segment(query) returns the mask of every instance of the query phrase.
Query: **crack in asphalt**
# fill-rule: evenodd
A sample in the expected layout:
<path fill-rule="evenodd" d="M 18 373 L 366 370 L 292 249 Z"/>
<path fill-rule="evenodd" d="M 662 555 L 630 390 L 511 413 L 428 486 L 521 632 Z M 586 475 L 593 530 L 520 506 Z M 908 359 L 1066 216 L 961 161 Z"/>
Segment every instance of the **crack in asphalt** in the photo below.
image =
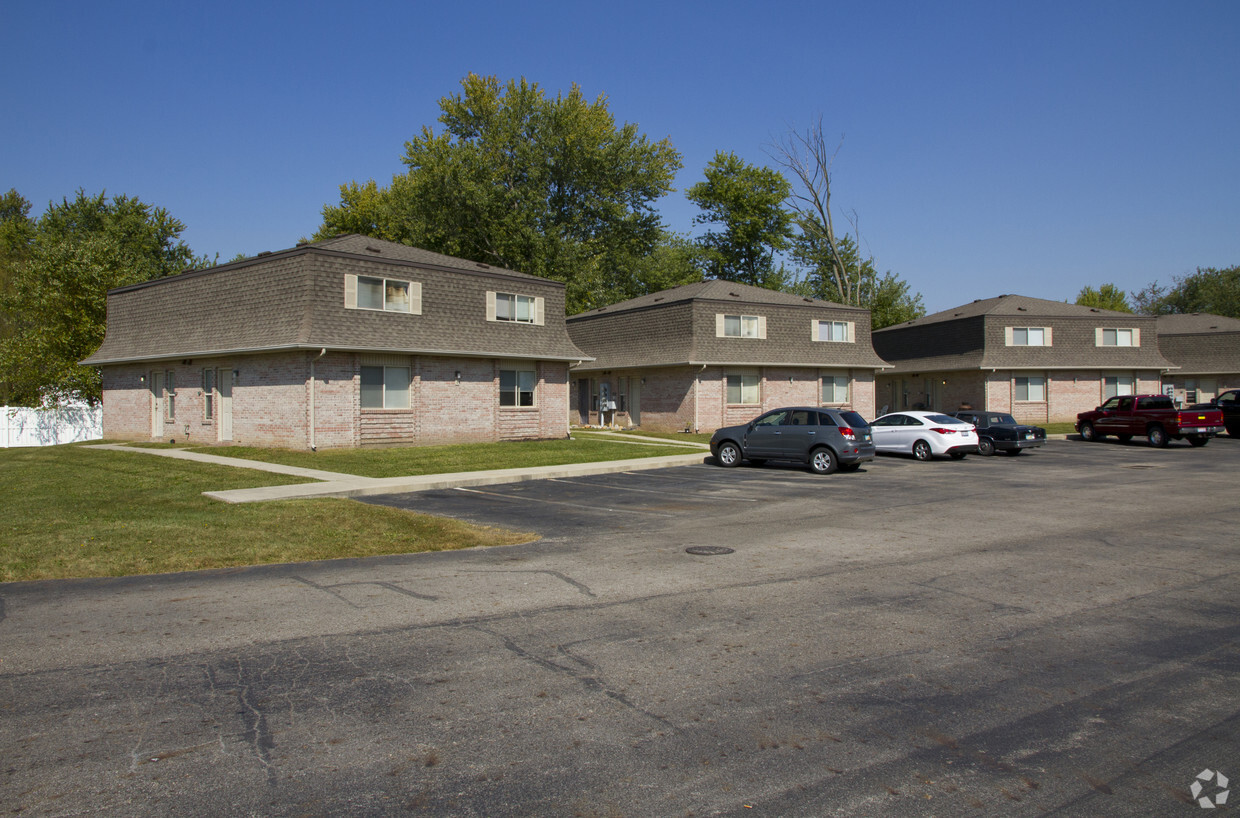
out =
<path fill-rule="evenodd" d="M 580 666 L 584 672 L 536 655 L 520 646 L 511 638 L 492 630 L 474 625 L 472 629 L 500 641 L 508 651 L 520 658 L 558 675 L 566 675 L 590 691 L 602 694 L 628 709 L 654 721 L 671 731 L 678 734 L 682 732 L 678 727 L 664 718 L 646 710 L 635 703 L 622 692 L 608 686 L 602 678 L 597 666 L 581 657 L 573 654 L 562 646 L 557 646 L 557 651 Z"/>

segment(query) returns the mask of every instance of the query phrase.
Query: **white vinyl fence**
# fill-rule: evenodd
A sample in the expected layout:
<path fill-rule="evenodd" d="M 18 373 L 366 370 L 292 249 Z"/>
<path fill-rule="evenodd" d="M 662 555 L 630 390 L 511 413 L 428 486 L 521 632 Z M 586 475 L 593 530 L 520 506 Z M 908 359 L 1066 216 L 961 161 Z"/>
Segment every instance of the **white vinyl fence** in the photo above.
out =
<path fill-rule="evenodd" d="M 24 407 L 0 407 L 0 447 L 40 446 L 101 439 L 102 408 L 83 404 L 68 404 L 37 409 Z"/>

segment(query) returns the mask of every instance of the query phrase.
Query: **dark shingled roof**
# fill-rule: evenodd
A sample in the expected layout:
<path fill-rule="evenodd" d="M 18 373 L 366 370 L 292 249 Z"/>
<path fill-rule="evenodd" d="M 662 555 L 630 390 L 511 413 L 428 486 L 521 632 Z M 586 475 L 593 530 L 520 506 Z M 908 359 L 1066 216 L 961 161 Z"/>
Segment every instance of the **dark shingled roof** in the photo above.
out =
<path fill-rule="evenodd" d="M 711 280 L 684 285 L 594 309 L 569 317 L 569 321 L 597 315 L 610 314 L 694 300 L 711 300 L 758 304 L 831 307 L 836 309 L 869 312 L 865 309 L 734 282 Z"/>
<path fill-rule="evenodd" d="M 571 342 L 564 324 L 564 287 L 562 283 L 371 238 L 351 234 L 227 264 L 112 290 L 108 295 L 107 333 L 102 347 L 82 363 L 95 365 L 155 359 L 284 350 L 329 348 L 340 350 L 579 361 L 587 357 Z M 346 273 L 420 282 L 422 286 L 422 315 L 344 308 L 344 282 Z M 485 320 L 486 291 L 510 292 L 544 298 L 545 325 L 520 325 Z"/>
<path fill-rule="evenodd" d="M 910 326 L 919 326 L 981 315 L 1003 316 L 1054 317 L 1089 317 L 1110 316 L 1131 318 L 1132 314 L 1019 295 L 1002 295 L 976 301 L 912 320 L 876 331 L 876 334 Z"/>
<path fill-rule="evenodd" d="M 725 281 L 707 281 L 682 286 L 581 313 L 568 319 L 568 329 L 576 345 L 595 358 L 593 363 L 577 368 L 582 371 L 618 368 L 664 367 L 699 364 L 883 368 L 886 363 L 875 354 L 870 341 L 870 312 L 866 309 Z M 716 338 L 716 314 L 735 312 L 764 315 L 767 325 L 766 339 Z M 854 323 L 856 343 L 812 342 L 811 325 L 816 320 L 848 321 Z"/>
<path fill-rule="evenodd" d="M 1240 319 L 1206 313 L 1193 313 L 1189 314 L 1157 315 L 1157 328 L 1160 336 L 1230 332 L 1240 332 Z"/>
<path fill-rule="evenodd" d="M 1178 366 L 1184 375 L 1222 375 L 1240 377 L 1240 319 L 1204 313 L 1157 316 L 1160 348 L 1164 356 Z"/>
<path fill-rule="evenodd" d="M 1005 295 L 977 301 L 873 332 L 873 341 L 877 353 L 892 364 L 894 373 L 978 369 L 1172 369 L 1176 366 L 1159 351 L 1157 325 L 1152 317 L 1017 295 Z M 1005 346 L 1005 326 L 1031 326 L 1052 327 L 1054 340 L 1050 346 Z M 1099 347 L 1094 334 L 1098 327 L 1135 327 L 1142 332 L 1140 347 Z"/>

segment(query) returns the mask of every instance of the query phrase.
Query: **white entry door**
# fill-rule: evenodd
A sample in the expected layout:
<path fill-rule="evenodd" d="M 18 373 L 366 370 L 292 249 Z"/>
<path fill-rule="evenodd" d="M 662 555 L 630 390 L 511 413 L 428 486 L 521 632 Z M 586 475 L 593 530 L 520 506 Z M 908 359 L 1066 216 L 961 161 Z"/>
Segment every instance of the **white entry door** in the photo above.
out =
<path fill-rule="evenodd" d="M 217 429 L 219 441 L 232 441 L 233 433 L 232 399 L 233 371 L 228 369 L 220 369 L 217 381 L 219 392 Z"/>
<path fill-rule="evenodd" d="M 640 419 L 641 379 L 638 377 L 633 377 L 629 379 L 629 405 L 628 409 L 631 425 L 636 426 L 640 426 Z"/>

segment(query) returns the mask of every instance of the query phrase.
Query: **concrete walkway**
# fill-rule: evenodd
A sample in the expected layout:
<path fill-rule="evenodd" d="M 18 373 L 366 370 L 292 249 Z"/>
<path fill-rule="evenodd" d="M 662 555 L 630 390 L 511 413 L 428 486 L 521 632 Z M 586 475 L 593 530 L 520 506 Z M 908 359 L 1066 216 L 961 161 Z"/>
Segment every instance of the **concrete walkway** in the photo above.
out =
<path fill-rule="evenodd" d="M 702 463 L 706 455 L 701 451 L 680 455 L 534 467 L 384 478 L 373 478 L 175 449 L 133 447 L 121 444 L 98 444 L 84 447 L 138 453 L 298 476 L 319 482 L 208 492 L 204 496 L 230 503 L 241 503 L 317 497 L 350 497 L 518 482 L 526 480 L 575 477 L 599 474 L 656 469 Z M 679 440 L 680 445 L 709 448 L 705 445 Z M 660 444 L 661 440 L 651 439 L 651 445 Z"/>

